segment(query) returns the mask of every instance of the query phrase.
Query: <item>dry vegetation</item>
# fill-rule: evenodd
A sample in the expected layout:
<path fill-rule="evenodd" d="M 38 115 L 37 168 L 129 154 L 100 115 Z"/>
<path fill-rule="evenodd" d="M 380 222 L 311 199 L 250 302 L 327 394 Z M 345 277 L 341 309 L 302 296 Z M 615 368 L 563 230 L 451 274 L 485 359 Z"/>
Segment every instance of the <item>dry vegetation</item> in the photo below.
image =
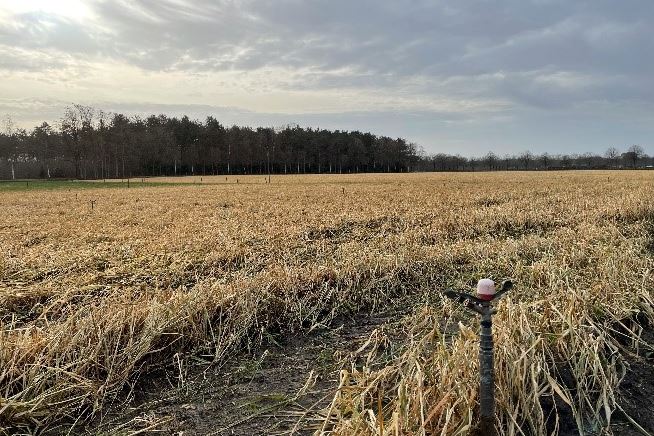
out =
<path fill-rule="evenodd" d="M 477 321 L 438 295 L 447 286 L 469 288 L 482 276 L 514 279 L 517 288 L 501 304 L 495 323 L 499 423 L 503 434 L 541 434 L 559 404 L 570 404 L 580 429 L 596 432 L 606 428 L 617 403 L 616 389 L 623 372 L 622 355 L 638 350 L 641 325 L 653 318 L 652 284 L 654 216 L 654 172 L 609 172 L 366 175 L 348 176 L 276 176 L 266 185 L 263 176 L 242 177 L 188 178 L 189 186 L 162 186 L 138 188 L 0 192 L 0 427 L 9 432 L 65 429 L 94 415 L 146 372 L 192 354 L 220 366 L 229 353 L 257 346 L 269 335 L 303 331 L 343 313 L 377 310 L 399 294 L 431 295 L 433 300 L 405 321 L 408 340 L 394 353 L 385 352 L 383 331 L 378 331 L 341 372 L 341 383 L 330 405 L 317 415 L 318 427 L 335 434 L 466 434 L 474 423 L 477 382 Z"/>

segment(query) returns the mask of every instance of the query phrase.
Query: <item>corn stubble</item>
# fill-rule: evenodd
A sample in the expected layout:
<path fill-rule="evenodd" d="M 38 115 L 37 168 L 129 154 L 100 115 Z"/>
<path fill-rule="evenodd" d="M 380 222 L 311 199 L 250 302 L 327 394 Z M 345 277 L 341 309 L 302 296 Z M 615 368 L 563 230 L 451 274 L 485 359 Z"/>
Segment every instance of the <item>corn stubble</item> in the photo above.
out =
<path fill-rule="evenodd" d="M 270 185 L 260 177 L 240 177 L 239 185 L 223 181 L 225 177 L 204 177 L 201 185 L 128 189 L 3 193 L 0 232 L 0 425 L 7 432 L 67 429 L 100 413 L 104 405 L 120 399 L 140 375 L 190 354 L 221 366 L 230 353 L 255 347 L 268 336 L 307 330 L 340 314 L 384 309 L 396 296 L 410 294 L 431 301 L 405 320 L 407 339 L 391 356 L 384 349 L 384 332 L 377 332 L 343 367 L 331 404 L 314 416 L 315 430 L 340 435 L 466 434 L 474 429 L 477 404 L 477 321 L 439 295 L 446 286 L 469 288 L 480 277 L 513 278 L 517 288 L 502 301 L 494 319 L 498 424 L 501 434 L 541 434 L 558 429 L 558 407 L 570 407 L 581 432 L 609 432 L 610 415 L 618 406 L 617 387 L 624 372 L 623 353 L 640 351 L 642 323 L 652 320 L 652 239 L 654 235 L 654 172 L 611 172 L 441 174 L 275 177 Z M 88 199 L 98 200 L 92 211 Z"/>

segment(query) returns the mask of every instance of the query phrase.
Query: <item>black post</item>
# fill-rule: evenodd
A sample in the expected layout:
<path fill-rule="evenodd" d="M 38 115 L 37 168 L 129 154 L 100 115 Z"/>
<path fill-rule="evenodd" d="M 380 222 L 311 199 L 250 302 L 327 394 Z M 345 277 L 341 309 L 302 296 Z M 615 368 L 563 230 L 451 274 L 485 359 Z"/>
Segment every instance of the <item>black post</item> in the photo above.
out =
<path fill-rule="evenodd" d="M 495 435 L 495 409 L 494 386 L 494 361 L 493 348 L 492 323 L 492 310 L 489 301 L 481 304 L 483 309 L 481 324 L 479 358 L 480 366 L 480 389 L 479 393 L 480 401 L 480 433 L 483 435 Z"/>
<path fill-rule="evenodd" d="M 492 315 L 497 312 L 490 303 L 498 299 L 513 287 L 512 282 L 508 280 L 503 282 L 500 290 L 495 293 L 494 283 L 486 278 L 478 283 L 478 294 L 479 298 L 465 293 L 456 292 L 450 289 L 445 291 L 445 295 L 449 298 L 457 301 L 481 316 L 479 361 L 480 365 L 480 381 L 479 398 L 480 408 L 479 435 L 486 436 L 495 436 L 497 432 L 495 426 L 494 366 L 492 326 Z"/>

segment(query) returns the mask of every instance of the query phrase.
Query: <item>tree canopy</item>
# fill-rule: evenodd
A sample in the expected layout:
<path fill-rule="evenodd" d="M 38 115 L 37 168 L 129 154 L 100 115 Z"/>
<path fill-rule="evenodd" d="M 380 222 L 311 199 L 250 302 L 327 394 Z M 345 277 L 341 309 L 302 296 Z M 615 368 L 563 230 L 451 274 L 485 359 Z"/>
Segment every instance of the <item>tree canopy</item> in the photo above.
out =
<path fill-rule="evenodd" d="M 427 155 L 417 145 L 402 138 L 393 138 L 366 132 L 318 129 L 289 125 L 277 128 L 263 127 L 225 126 L 211 115 L 203 122 L 184 116 L 179 118 L 156 114 L 145 118 L 106 113 L 84 105 L 72 105 L 67 108 L 56 128 L 45 122 L 30 131 L 16 128 L 9 118 L 5 119 L 4 132 L 0 134 L 0 179 L 49 177 L 88 179 L 183 175 L 390 172 L 429 171 L 532 170 L 587 168 L 635 168 L 641 166 L 651 166 L 652 160 L 639 145 L 630 146 L 622 155 L 616 147 L 610 147 L 603 156 L 593 154 L 552 156 L 546 153 L 539 155 L 526 151 L 516 156 L 500 156 L 492 152 L 478 159 L 442 153 Z"/>

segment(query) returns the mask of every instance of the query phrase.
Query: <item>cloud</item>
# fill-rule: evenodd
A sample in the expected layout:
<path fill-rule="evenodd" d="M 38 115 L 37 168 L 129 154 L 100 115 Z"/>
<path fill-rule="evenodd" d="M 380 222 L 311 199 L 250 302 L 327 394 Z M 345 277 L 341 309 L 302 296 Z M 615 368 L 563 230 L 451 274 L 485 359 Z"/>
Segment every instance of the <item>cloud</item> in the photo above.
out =
<path fill-rule="evenodd" d="M 463 119 L 480 123 L 499 119 L 516 120 L 522 112 L 553 119 L 560 115 L 583 118 L 582 110 L 593 113 L 607 106 L 623 114 L 637 110 L 653 115 L 654 42 L 649 31 L 654 5 L 650 0 L 611 1 L 607 0 L 511 0 L 495 1 L 473 0 L 447 1 L 333 0 L 193 0 L 88 0 L 85 17 L 39 11 L 0 15 L 0 74 L 18 86 L 29 86 L 22 73 L 38 82 L 53 81 L 65 82 L 70 95 L 48 87 L 49 97 L 69 99 L 94 98 L 98 101 L 132 102 L 173 103 L 237 107 L 253 113 L 320 114 L 361 112 L 395 114 L 430 113 L 435 120 Z"/>

